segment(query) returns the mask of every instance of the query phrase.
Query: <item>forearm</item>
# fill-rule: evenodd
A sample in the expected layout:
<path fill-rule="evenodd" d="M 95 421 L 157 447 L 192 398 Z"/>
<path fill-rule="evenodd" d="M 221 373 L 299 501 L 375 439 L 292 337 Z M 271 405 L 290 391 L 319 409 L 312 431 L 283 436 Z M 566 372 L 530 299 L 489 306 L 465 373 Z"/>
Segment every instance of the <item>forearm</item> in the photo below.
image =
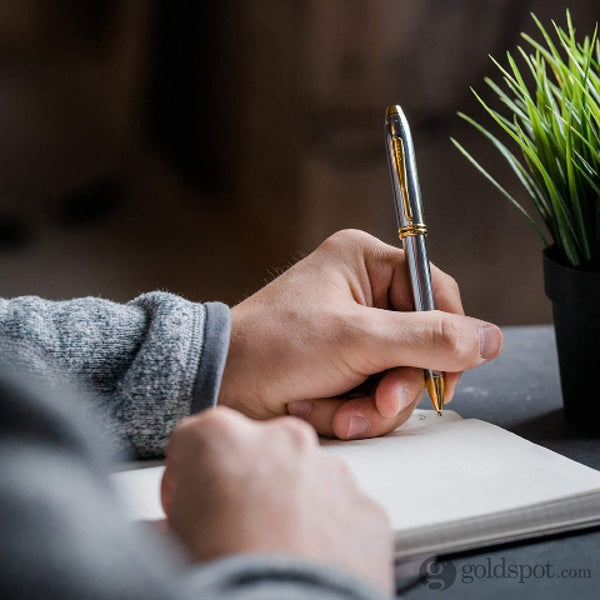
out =
<path fill-rule="evenodd" d="M 47 301 L 36 297 L 22 297 L 9 300 L 0 299 L 0 335 L 5 346 L 18 345 L 20 349 L 18 355 L 29 369 L 35 368 L 41 377 L 54 381 L 55 371 L 46 368 L 48 363 L 53 362 L 93 391 L 94 405 L 98 410 L 100 431 L 109 450 L 114 453 L 126 450 L 140 458 L 163 455 L 169 434 L 178 420 L 192 413 L 215 404 L 228 347 L 230 326 L 229 308 L 220 303 L 198 304 L 171 294 L 154 292 L 143 295 L 124 305 L 97 298 L 87 298 L 58 302 Z M 49 361 L 29 360 L 27 349 L 33 353 L 47 357 Z"/>

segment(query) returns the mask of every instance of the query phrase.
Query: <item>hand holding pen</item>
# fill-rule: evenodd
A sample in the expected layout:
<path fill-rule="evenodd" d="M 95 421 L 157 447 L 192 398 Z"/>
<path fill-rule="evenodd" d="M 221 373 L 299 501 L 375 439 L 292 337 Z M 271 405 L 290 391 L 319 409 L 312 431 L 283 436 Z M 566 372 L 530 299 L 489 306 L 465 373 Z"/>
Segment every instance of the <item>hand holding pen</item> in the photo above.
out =
<path fill-rule="evenodd" d="M 430 267 L 432 293 L 440 310 L 415 311 L 412 289 L 407 274 L 407 253 L 362 231 L 345 229 L 330 236 L 319 247 L 260 290 L 232 308 L 230 344 L 219 393 L 219 403 L 260 420 L 288 414 L 303 418 L 320 434 L 343 439 L 375 437 L 392 431 L 406 421 L 424 393 L 423 368 L 445 372 L 445 401 L 451 398 L 462 371 L 476 367 L 496 357 L 502 349 L 502 333 L 495 325 L 465 316 L 456 282 L 435 266 Z M 414 212 L 413 225 L 421 223 Z M 377 385 L 364 386 L 367 380 Z"/>
<path fill-rule="evenodd" d="M 306 420 L 321 434 L 342 439 L 375 437 L 393 430 L 406 421 L 424 393 L 423 367 L 446 372 L 446 401 L 451 398 L 461 371 L 479 366 L 500 353 L 503 335 L 496 326 L 464 315 L 458 287 L 452 278 L 432 265 L 431 271 L 433 290 L 439 311 L 414 312 L 405 256 L 403 251 L 361 231 L 345 229 L 326 239 L 317 249 L 260 290 L 233 308 L 231 341 L 218 401 L 255 418 L 264 419 L 288 413 Z M 341 397 L 367 380 L 372 374 L 380 374 L 377 385 L 350 399 Z"/>

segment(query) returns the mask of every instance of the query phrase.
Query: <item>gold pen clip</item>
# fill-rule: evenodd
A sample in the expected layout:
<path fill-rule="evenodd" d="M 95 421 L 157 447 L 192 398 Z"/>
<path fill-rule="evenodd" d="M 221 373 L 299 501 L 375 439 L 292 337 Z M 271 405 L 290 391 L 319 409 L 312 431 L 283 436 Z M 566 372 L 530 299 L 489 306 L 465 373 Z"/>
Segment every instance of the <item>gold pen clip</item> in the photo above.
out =
<path fill-rule="evenodd" d="M 407 186 L 407 177 L 405 153 L 403 140 L 399 137 L 394 137 L 392 141 L 393 145 L 394 158 L 396 165 L 396 170 L 400 178 L 400 183 L 402 194 L 402 200 L 404 216 L 409 223 L 413 223 L 413 216 L 409 200 Z"/>

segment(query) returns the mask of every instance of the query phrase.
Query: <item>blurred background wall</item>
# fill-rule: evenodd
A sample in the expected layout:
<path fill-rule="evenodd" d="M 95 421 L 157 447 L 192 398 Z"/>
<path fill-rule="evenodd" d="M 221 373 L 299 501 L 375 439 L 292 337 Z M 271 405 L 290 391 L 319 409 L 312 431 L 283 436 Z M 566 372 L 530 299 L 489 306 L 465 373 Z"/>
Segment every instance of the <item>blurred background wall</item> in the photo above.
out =
<path fill-rule="evenodd" d="M 449 136 L 457 137 L 522 199 L 522 195 L 487 144 L 457 118 L 456 110 L 481 115 L 468 89 L 472 85 L 484 93 L 483 76 L 496 74 L 486 55 L 501 57 L 518 43 L 520 30 L 535 31 L 528 13 L 533 10 L 546 24 L 551 17 L 563 22 L 565 5 L 555 0 L 223 0 L 216 2 L 189 0 L 3 0 L 0 4 L 0 294 L 37 294 L 53 298 L 92 294 L 123 301 L 151 288 L 167 289 L 197 300 L 219 299 L 232 304 L 256 290 L 281 267 L 309 252 L 325 237 L 340 228 L 357 227 L 396 244 L 396 230 L 382 136 L 383 116 L 386 104 L 402 103 L 412 124 L 427 220 L 431 260 L 459 280 L 467 313 L 507 324 L 549 322 L 549 305 L 543 294 L 540 243 L 527 224 L 467 163 L 450 144 Z M 598 0 L 574 0 L 569 4 L 579 33 L 591 33 L 598 16 Z"/>

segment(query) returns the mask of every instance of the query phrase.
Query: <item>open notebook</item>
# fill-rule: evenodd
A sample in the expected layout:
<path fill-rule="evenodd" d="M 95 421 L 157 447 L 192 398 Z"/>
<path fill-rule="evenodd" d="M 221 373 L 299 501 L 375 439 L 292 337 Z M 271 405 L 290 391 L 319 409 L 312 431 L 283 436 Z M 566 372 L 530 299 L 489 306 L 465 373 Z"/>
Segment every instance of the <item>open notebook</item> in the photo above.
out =
<path fill-rule="evenodd" d="M 364 491 L 382 504 L 389 516 L 396 536 L 396 559 L 401 560 L 441 554 L 596 525 L 600 525 L 600 472 L 582 465 L 523 439 L 494 425 L 475 419 L 463 419 L 454 411 L 445 411 L 441 418 L 430 410 L 416 410 L 406 424 L 384 438 L 346 442 L 324 440 L 323 449 L 347 461 Z M 164 517 L 158 497 L 162 466 L 114 473 L 114 481 L 133 519 L 156 519 Z"/>

